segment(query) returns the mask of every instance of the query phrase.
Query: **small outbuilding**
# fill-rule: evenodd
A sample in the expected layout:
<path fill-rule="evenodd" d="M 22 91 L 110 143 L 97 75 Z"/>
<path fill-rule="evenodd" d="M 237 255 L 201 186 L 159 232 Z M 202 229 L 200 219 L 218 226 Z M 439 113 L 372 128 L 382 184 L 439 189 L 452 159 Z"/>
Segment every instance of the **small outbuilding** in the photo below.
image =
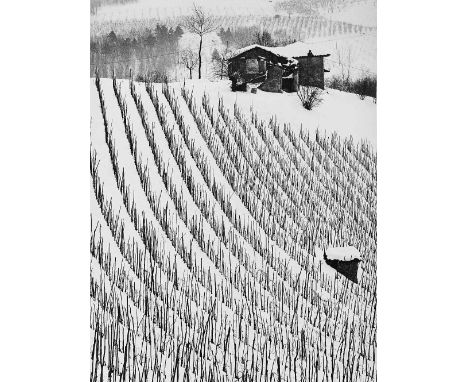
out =
<path fill-rule="evenodd" d="M 330 54 L 321 54 L 317 55 L 313 54 L 311 50 L 306 51 L 307 45 L 302 43 L 296 43 L 283 47 L 266 47 L 255 44 L 241 49 L 235 52 L 228 62 L 228 73 L 234 91 L 245 91 L 247 88 L 247 84 L 256 85 L 263 91 L 274 92 L 296 92 L 298 89 L 298 85 L 319 87 L 324 90 L 324 73 L 328 71 L 324 67 L 324 57 L 328 57 Z"/>
<path fill-rule="evenodd" d="M 324 259 L 327 264 L 346 277 L 352 281 L 356 283 L 358 282 L 358 275 L 359 265 L 361 260 L 361 256 L 359 252 L 355 247 L 351 246 L 345 247 L 331 247 L 326 250 L 324 254 Z"/>

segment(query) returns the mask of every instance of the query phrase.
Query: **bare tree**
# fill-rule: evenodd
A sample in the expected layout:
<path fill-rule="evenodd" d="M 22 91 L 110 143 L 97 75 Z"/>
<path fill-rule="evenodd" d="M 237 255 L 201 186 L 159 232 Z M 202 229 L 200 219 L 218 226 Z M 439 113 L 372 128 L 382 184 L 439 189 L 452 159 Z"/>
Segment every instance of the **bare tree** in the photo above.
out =
<path fill-rule="evenodd" d="M 271 33 L 270 33 L 267 31 L 262 31 L 258 30 L 255 35 L 257 45 L 258 44 L 264 46 L 273 46 L 274 44 L 273 37 L 272 39 Z"/>
<path fill-rule="evenodd" d="M 193 70 L 199 63 L 199 58 L 196 53 L 192 49 L 188 48 L 181 50 L 180 57 L 180 61 L 189 71 L 190 75 L 190 79 L 194 78 L 193 77 L 192 74 Z"/>
<path fill-rule="evenodd" d="M 232 52 L 227 45 L 224 50 L 220 51 L 219 52 L 216 48 L 213 52 L 212 57 L 212 63 L 213 67 L 214 75 L 219 77 L 222 81 L 223 78 L 228 76 L 228 59 L 232 56 Z"/>
<path fill-rule="evenodd" d="M 291 16 L 291 14 L 297 11 L 297 1 L 293 0 L 286 0 L 275 4 L 275 10 L 280 11 L 285 11 L 288 15 L 289 19 Z"/>
<path fill-rule="evenodd" d="M 351 68 L 353 60 L 351 47 L 349 47 L 347 52 L 344 52 L 344 50 L 336 49 L 337 56 L 338 60 L 338 65 L 340 65 L 341 69 L 341 80 L 343 85 L 348 86 L 350 82 L 351 78 Z"/>
<path fill-rule="evenodd" d="M 203 37 L 207 34 L 215 31 L 217 27 L 215 20 L 213 16 L 207 13 L 199 6 L 194 4 L 192 14 L 188 16 L 184 20 L 184 25 L 186 29 L 190 32 L 198 35 L 200 39 L 199 45 L 198 58 L 199 75 L 199 79 L 201 79 L 202 53 Z"/>

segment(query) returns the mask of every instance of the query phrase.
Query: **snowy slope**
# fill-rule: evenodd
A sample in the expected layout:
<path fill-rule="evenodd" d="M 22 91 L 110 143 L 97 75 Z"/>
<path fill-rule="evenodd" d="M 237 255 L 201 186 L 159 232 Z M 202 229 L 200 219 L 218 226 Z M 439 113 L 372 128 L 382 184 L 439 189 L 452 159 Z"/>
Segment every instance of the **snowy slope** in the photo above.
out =
<path fill-rule="evenodd" d="M 359 25 L 375 27 L 377 26 L 377 0 L 362 0 L 358 1 L 355 1 L 330 10 L 325 8 L 320 11 L 321 15 L 328 19 L 347 22 Z"/>
<path fill-rule="evenodd" d="M 133 2 L 121 5 L 106 5 L 98 9 L 97 14 L 93 17 L 101 19 L 118 19 L 148 17 L 169 18 L 188 14 L 192 8 L 194 2 L 191 0 L 138 0 L 137 2 Z M 210 0 L 198 0 L 196 3 L 211 13 L 217 15 L 246 15 L 244 16 L 256 15 L 271 16 L 277 14 L 284 14 L 285 12 L 274 9 L 279 0 L 218 0 L 214 1 Z M 334 5 L 332 8 L 323 7 L 318 9 L 320 15 L 326 19 L 340 21 L 365 26 L 376 27 L 376 0 L 359 0 L 361 1 L 343 2 Z"/>
<path fill-rule="evenodd" d="M 301 126 L 306 130 L 313 131 L 317 128 L 326 132 L 329 136 L 335 131 L 344 138 L 351 135 L 357 140 L 365 140 L 369 142 L 376 148 L 377 137 L 376 120 L 376 105 L 371 98 L 367 97 L 361 101 L 357 95 L 326 88 L 323 94 L 323 103 L 316 108 L 310 111 L 303 108 L 296 93 L 284 93 L 280 94 L 263 92 L 259 89 L 257 94 L 242 92 L 231 92 L 229 81 L 211 82 L 194 80 L 186 82 L 187 86 L 193 89 L 200 100 L 204 91 L 215 96 L 221 96 L 231 109 L 235 102 L 247 112 L 252 108 L 263 118 L 268 120 L 272 116 L 276 117 L 280 124 L 290 124 L 293 131 L 299 131 Z"/>
<path fill-rule="evenodd" d="M 113 5 L 105 6 L 99 9 L 94 17 L 100 19 L 123 19 L 127 18 L 152 17 L 162 18 L 175 17 L 186 15 L 190 13 L 194 2 L 191 0 L 139 0 L 138 2 L 121 5 Z M 274 2 L 267 0 L 216 0 L 215 2 L 211 0 L 198 0 L 196 3 L 211 13 L 217 15 L 274 15 Z"/>
<path fill-rule="evenodd" d="M 375 273 L 376 245 L 375 239 L 376 156 L 371 147 L 335 136 L 328 138 L 312 129 L 300 132 L 270 121 L 271 105 L 238 103 L 234 111 L 234 99 L 217 94 L 226 84 L 199 83 L 162 85 L 91 79 L 91 212 L 92 220 L 90 277 L 91 285 L 91 380 L 115 378 L 126 381 L 167 380 L 206 380 L 212 375 L 225 380 L 280 380 L 289 382 L 307 380 L 372 381 L 376 378 Z M 362 255 L 362 275 L 359 284 L 353 284 L 324 263 L 321 255 L 328 246 L 340 247 L 351 241 Z M 291 103 L 285 110 L 293 115 L 298 109 Z"/>

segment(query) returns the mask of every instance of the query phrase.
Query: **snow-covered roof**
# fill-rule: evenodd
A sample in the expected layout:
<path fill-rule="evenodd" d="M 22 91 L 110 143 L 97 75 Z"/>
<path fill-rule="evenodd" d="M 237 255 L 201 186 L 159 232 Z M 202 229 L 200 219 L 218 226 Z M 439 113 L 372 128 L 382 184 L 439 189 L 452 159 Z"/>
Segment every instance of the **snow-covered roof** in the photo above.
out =
<path fill-rule="evenodd" d="M 233 58 L 255 48 L 259 48 L 272 53 L 277 56 L 283 57 L 283 58 L 287 59 L 290 64 L 296 64 L 299 62 L 293 58 L 292 57 L 292 56 L 285 55 L 278 50 L 280 48 L 262 46 L 257 44 L 253 44 L 237 50 L 232 54 L 231 58 Z"/>
<path fill-rule="evenodd" d="M 280 54 L 284 56 L 291 57 L 296 57 L 307 56 L 308 52 L 310 51 L 316 56 L 326 55 L 329 54 L 321 49 L 317 49 L 316 45 L 312 43 L 306 43 L 299 41 L 294 43 L 287 45 L 283 47 L 279 47 L 273 48 L 277 54 Z"/>
<path fill-rule="evenodd" d="M 355 259 L 359 259 L 360 261 L 361 257 L 360 252 L 353 246 L 347 246 L 345 247 L 331 247 L 326 250 L 326 255 L 327 259 L 331 260 L 350 261 Z"/>
<path fill-rule="evenodd" d="M 260 48 L 264 50 L 272 53 L 278 56 L 285 58 L 292 64 L 297 64 L 297 60 L 292 57 L 298 57 L 307 56 L 310 50 L 315 56 L 325 56 L 330 55 L 326 52 L 318 49 L 316 45 L 311 43 L 305 43 L 300 41 L 288 45 L 283 47 L 269 47 L 263 46 L 256 44 L 250 45 L 243 48 L 237 50 L 232 54 L 231 58 L 238 56 L 252 49 L 256 48 Z"/>

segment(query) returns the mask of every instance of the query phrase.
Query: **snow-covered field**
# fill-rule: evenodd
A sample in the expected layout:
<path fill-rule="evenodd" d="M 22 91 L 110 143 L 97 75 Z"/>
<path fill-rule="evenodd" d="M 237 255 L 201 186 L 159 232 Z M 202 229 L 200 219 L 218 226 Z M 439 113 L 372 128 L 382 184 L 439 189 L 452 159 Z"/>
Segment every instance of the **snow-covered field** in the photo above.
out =
<path fill-rule="evenodd" d="M 283 11 L 275 10 L 276 0 L 216 0 L 199 0 L 195 2 L 209 13 L 215 16 L 218 23 L 225 29 L 233 29 L 256 26 L 273 34 L 287 38 L 303 41 L 312 38 L 322 38 L 334 36 L 368 33 L 376 33 L 376 24 L 367 20 L 376 16 L 376 9 L 369 0 L 363 23 L 359 19 L 348 16 L 355 14 L 354 8 L 358 10 L 360 16 L 359 8 L 361 3 L 353 1 L 344 3 L 338 8 L 334 8 L 333 13 L 328 9 L 322 9 L 317 13 L 298 13 L 288 14 Z M 152 29 L 157 22 L 172 26 L 180 24 L 183 18 L 192 12 L 194 2 L 190 0 L 140 0 L 122 5 L 106 5 L 98 8 L 95 14 L 91 15 L 91 36 L 100 36 L 108 34 L 111 30 L 118 34 L 127 34 L 140 33 L 148 28 Z"/>
<path fill-rule="evenodd" d="M 374 103 L 330 90 L 318 110 L 304 113 L 295 94 L 230 94 L 226 83 L 148 84 L 109 79 L 91 80 L 91 138 L 90 159 L 91 211 L 91 350 L 91 380 L 152 381 L 238 380 L 281 381 L 376 381 L 376 154 L 371 145 L 343 137 L 356 127 L 332 135 L 328 127 L 342 125 L 357 126 L 360 118 L 375 119 Z M 323 262 L 324 249 L 354 246 L 362 259 L 358 285 L 353 283 Z M 354 113 L 349 103 L 361 109 Z M 326 134 L 315 129 L 324 125 Z"/>
<path fill-rule="evenodd" d="M 101 20 L 138 18 L 145 17 L 169 18 L 186 15 L 192 10 L 194 0 L 139 0 L 136 2 L 118 5 L 107 5 L 99 8 L 93 17 Z M 196 3 L 211 13 L 217 15 L 239 15 L 248 16 L 255 15 L 272 16 L 276 14 L 285 14 L 285 12 L 274 8 L 280 0 L 197 0 Z M 361 1 L 339 2 L 331 9 L 326 7 L 318 8 L 319 14 L 326 19 L 340 21 L 363 26 L 376 27 L 376 0 L 359 0 Z"/>
<path fill-rule="evenodd" d="M 324 17 L 329 19 L 347 22 L 354 24 L 373 27 L 377 27 L 377 15 L 376 11 L 377 5 L 377 0 L 360 0 L 347 4 L 334 10 L 322 9 L 320 13 Z"/>
<path fill-rule="evenodd" d="M 334 131 L 344 138 L 352 135 L 355 141 L 363 140 L 369 142 L 375 149 L 377 144 L 376 115 L 376 105 L 371 97 L 366 97 L 363 101 L 357 95 L 327 88 L 323 93 L 323 102 L 317 107 L 310 111 L 303 108 L 296 93 L 269 93 L 258 90 L 257 94 L 245 92 L 231 92 L 230 87 L 230 81 L 221 81 L 187 80 L 186 85 L 189 89 L 193 89 L 197 99 L 201 99 L 204 92 L 223 99 L 226 106 L 232 109 L 235 102 L 247 114 L 251 107 L 262 119 L 267 120 L 273 116 L 281 125 L 289 124 L 294 132 L 298 133 L 301 127 L 307 131 L 312 132 L 317 128 L 331 136 Z M 180 84 L 173 84 L 174 87 L 180 87 Z"/>
<path fill-rule="evenodd" d="M 193 0 L 140 0 L 134 3 L 129 3 L 121 5 L 110 5 L 99 8 L 95 16 L 93 16 L 99 19 L 118 19 L 148 17 L 168 18 L 186 15 L 191 12 L 194 2 Z M 218 0 L 214 1 L 210 0 L 197 0 L 196 3 L 211 13 L 217 15 L 274 15 L 274 2 L 269 0 Z"/>

